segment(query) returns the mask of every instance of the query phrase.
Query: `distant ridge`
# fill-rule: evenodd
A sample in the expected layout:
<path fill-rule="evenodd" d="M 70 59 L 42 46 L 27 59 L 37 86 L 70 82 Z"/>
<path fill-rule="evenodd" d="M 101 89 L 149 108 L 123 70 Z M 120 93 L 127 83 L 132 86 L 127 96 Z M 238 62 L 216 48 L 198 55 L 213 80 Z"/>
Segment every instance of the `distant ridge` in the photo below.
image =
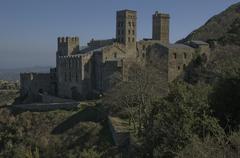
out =
<path fill-rule="evenodd" d="M 20 78 L 20 73 L 29 72 L 37 72 L 42 73 L 49 72 L 50 66 L 35 66 L 33 67 L 18 68 L 4 69 L 0 69 L 0 80 L 5 80 L 12 81 L 19 80 Z"/>

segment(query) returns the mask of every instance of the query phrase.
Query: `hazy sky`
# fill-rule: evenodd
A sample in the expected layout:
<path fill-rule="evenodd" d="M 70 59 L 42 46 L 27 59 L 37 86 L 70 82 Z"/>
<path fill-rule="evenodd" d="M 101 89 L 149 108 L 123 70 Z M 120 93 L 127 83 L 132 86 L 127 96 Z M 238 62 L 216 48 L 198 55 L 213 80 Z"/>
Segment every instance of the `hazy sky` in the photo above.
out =
<path fill-rule="evenodd" d="M 157 10 L 161 12 L 169 13 L 171 17 L 170 39 L 173 42 L 182 38 L 192 31 L 205 23 L 209 18 L 225 9 L 232 4 L 240 1 L 238 0 L 0 0 L 0 68 L 10 68 L 34 66 L 51 66 L 55 65 L 55 56 L 58 36 L 80 36 L 80 45 L 85 45 L 91 39 L 103 39 L 115 37 L 115 22 L 116 10 L 127 9 L 132 9 L 137 11 L 138 20 L 137 33 L 138 39 L 151 37 L 151 15 Z"/>

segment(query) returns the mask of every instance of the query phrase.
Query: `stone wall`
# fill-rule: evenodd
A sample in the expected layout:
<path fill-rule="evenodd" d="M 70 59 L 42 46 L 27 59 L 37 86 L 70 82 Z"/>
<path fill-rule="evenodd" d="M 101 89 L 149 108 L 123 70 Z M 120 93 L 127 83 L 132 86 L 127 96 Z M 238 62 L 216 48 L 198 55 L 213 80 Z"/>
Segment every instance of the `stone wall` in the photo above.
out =
<path fill-rule="evenodd" d="M 92 53 L 87 53 L 85 54 L 81 54 L 73 56 L 66 56 L 58 57 L 57 73 L 58 83 L 57 81 L 58 87 L 58 95 L 61 97 L 80 99 L 86 97 L 87 94 L 91 92 L 92 88 L 91 76 L 92 74 Z"/>
<path fill-rule="evenodd" d="M 192 48 L 184 45 L 173 45 L 168 48 L 168 81 L 170 82 L 177 78 L 186 68 L 191 61 L 192 61 L 193 55 L 195 52 L 196 51 Z"/>
<path fill-rule="evenodd" d="M 109 89 L 110 86 L 115 77 L 117 77 L 117 76 L 121 78 L 122 72 L 122 60 L 127 57 L 126 56 L 127 53 L 123 50 L 126 48 L 122 48 L 121 45 L 114 45 L 108 47 L 99 52 L 95 52 L 94 55 L 94 78 L 93 83 L 95 86 L 95 90 L 101 93 Z"/>
<path fill-rule="evenodd" d="M 22 96 L 28 95 L 31 94 L 37 95 L 39 93 L 49 93 L 50 91 L 50 86 L 51 82 L 50 75 L 49 73 L 21 73 L 20 76 L 20 91 Z"/>

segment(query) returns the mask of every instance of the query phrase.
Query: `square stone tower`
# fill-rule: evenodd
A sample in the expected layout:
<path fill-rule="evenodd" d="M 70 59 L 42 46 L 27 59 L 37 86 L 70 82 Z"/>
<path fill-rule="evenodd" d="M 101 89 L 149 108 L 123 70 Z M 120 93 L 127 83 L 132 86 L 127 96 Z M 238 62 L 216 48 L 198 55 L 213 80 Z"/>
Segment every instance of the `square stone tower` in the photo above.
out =
<path fill-rule="evenodd" d="M 78 51 L 79 53 L 79 37 L 58 37 L 58 45 L 57 56 L 64 56 L 73 55 L 77 53 Z"/>
<path fill-rule="evenodd" d="M 159 13 L 157 10 L 154 15 L 153 13 L 152 20 L 152 39 L 155 40 L 159 40 L 164 43 L 167 44 L 169 43 L 169 21 L 170 17 L 169 14 L 167 14 Z"/>
<path fill-rule="evenodd" d="M 128 47 L 131 47 L 136 46 L 137 30 L 137 15 L 136 11 L 128 10 L 120 10 L 122 11 L 117 11 L 116 20 L 116 40 L 120 43 L 124 44 Z"/>

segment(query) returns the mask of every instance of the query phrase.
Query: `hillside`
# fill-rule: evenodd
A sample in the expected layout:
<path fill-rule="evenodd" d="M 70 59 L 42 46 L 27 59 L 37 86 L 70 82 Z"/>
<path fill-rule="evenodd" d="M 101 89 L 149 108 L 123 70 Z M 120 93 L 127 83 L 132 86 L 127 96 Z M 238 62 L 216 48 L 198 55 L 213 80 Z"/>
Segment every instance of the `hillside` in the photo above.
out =
<path fill-rule="evenodd" d="M 1 108 L 0 111 L 0 157 L 10 158 L 15 157 L 27 157 L 32 154 L 34 158 L 38 156 L 48 158 L 59 157 L 69 157 L 73 158 L 85 155 L 98 155 L 96 158 L 102 154 L 101 152 L 110 149 L 112 145 L 112 141 L 111 136 L 107 122 L 100 118 L 102 115 L 97 107 L 82 109 L 68 111 L 64 110 L 57 110 L 46 112 L 30 112 L 28 111 L 20 113 L 15 113 L 9 108 Z"/>
<path fill-rule="evenodd" d="M 205 41 L 212 40 L 219 40 L 225 38 L 229 38 L 229 36 L 238 38 L 238 42 L 239 41 L 239 37 L 240 31 L 239 27 L 240 21 L 240 2 L 231 6 L 224 11 L 219 14 L 214 16 L 210 19 L 202 26 L 191 33 L 185 38 L 177 42 L 184 42 L 190 40 L 201 40 Z"/>
<path fill-rule="evenodd" d="M 200 58 L 193 62 L 187 72 L 188 81 L 195 83 L 199 81 L 205 81 L 203 82 L 213 83 L 219 76 L 226 75 L 235 75 L 239 71 L 240 67 L 240 24 L 240 3 L 236 3 L 228 8 L 224 11 L 217 15 L 209 19 L 207 23 L 191 33 L 185 38 L 177 42 L 182 43 L 191 40 L 202 40 L 210 43 L 211 49 L 209 58 L 207 62 L 202 62 Z M 211 41 L 215 41 L 214 43 Z"/>

